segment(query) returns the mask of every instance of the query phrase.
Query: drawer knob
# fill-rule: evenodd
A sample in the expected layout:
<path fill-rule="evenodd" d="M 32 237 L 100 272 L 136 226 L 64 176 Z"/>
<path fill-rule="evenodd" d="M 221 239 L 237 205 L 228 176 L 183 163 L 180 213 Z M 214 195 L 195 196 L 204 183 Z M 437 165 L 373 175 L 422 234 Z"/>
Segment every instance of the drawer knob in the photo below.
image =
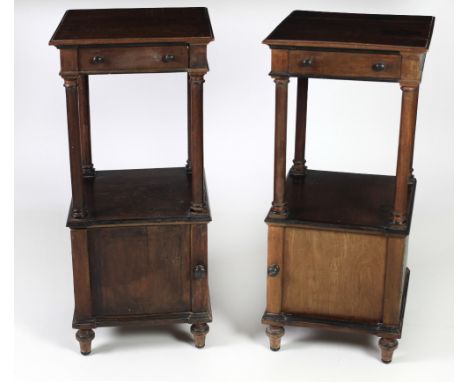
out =
<path fill-rule="evenodd" d="M 268 267 L 268 276 L 273 277 L 274 277 L 279 274 L 280 268 L 277 264 L 273 264 Z"/>
<path fill-rule="evenodd" d="M 196 265 L 193 269 L 193 275 L 195 279 L 202 279 L 206 277 L 207 271 L 205 266 L 200 264 L 198 265 Z"/>
<path fill-rule="evenodd" d="M 313 62 L 314 61 L 310 58 L 305 58 L 307 59 L 302 60 L 301 64 L 303 65 L 301 66 L 312 66 Z"/>
<path fill-rule="evenodd" d="M 101 56 L 94 56 L 91 61 L 94 64 L 100 64 L 104 62 L 104 58 Z"/>
<path fill-rule="evenodd" d="M 175 56 L 170 54 L 166 54 L 168 55 L 163 56 L 162 61 L 166 63 L 173 62 L 175 60 Z"/>
<path fill-rule="evenodd" d="M 383 63 L 375 63 L 372 67 L 373 70 L 376 71 L 381 71 L 385 70 L 385 64 Z"/>

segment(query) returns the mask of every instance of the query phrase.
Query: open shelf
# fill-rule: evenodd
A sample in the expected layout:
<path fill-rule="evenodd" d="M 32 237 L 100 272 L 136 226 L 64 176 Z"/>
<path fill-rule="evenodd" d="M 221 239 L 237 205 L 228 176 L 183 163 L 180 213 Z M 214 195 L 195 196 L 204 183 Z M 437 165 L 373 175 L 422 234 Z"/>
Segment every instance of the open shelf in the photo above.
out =
<path fill-rule="evenodd" d="M 404 234 L 408 233 L 411 219 L 416 181 L 409 186 L 409 204 L 408 223 L 405 230 L 396 228 L 391 225 L 395 183 L 394 176 L 307 170 L 306 176 L 298 176 L 288 175 L 285 194 L 289 212 L 286 219 L 271 218 L 267 217 L 266 222 L 271 223 L 290 224 L 351 229 L 370 231 L 383 231 Z"/>
<path fill-rule="evenodd" d="M 86 198 L 88 209 L 88 217 L 84 219 L 73 218 L 69 212 L 67 227 L 87 227 L 93 225 L 131 224 L 154 222 L 207 221 L 211 220 L 208 206 L 208 214 L 190 214 L 191 188 L 191 175 L 187 174 L 186 169 L 182 167 L 178 168 L 168 168 L 96 171 L 95 179 L 86 179 Z"/>

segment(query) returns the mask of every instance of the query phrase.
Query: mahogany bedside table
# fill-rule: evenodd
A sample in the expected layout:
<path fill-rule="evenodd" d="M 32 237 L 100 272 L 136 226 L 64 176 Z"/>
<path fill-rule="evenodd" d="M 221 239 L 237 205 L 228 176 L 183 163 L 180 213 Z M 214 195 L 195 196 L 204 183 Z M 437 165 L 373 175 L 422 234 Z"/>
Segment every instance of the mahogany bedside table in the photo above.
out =
<path fill-rule="evenodd" d="M 285 324 L 369 333 L 380 337 L 382 362 L 389 363 L 401 336 L 409 274 L 406 264 L 407 240 L 409 234 L 416 183 L 412 170 L 412 164 L 418 95 L 425 56 L 429 46 L 434 23 L 434 17 L 354 14 L 294 11 L 263 41 L 271 47 L 272 59 L 271 75 L 276 85 L 274 199 L 266 221 L 268 225 L 268 255 L 267 306 L 262 322 L 266 324 L 271 350 L 279 350 Z M 402 92 L 401 118 L 396 176 L 361 174 L 308 170 L 305 165 L 305 146 L 308 78 L 320 78 L 399 82 Z M 288 84 L 290 76 L 298 78 L 295 151 L 292 167 L 286 177 L 286 144 Z"/>
<path fill-rule="evenodd" d="M 121 9 L 71 10 L 67 11 L 49 43 L 60 49 L 61 71 L 66 92 L 72 193 L 72 200 L 67 225 L 71 230 L 75 302 L 73 325 L 78 331 L 76 335 L 82 354 L 90 354 L 95 327 L 123 325 L 152 325 L 174 323 L 190 323 L 196 347 L 203 348 L 211 316 L 207 276 L 207 224 L 211 219 L 204 179 L 203 150 L 203 81 L 208 69 L 206 52 L 208 43 L 214 39 L 207 8 L 162 8 L 158 9 Z M 152 73 L 187 72 L 188 100 L 188 159 L 185 167 L 106 171 L 95 171 L 91 157 L 90 123 L 88 89 L 88 75 L 139 73 Z"/>

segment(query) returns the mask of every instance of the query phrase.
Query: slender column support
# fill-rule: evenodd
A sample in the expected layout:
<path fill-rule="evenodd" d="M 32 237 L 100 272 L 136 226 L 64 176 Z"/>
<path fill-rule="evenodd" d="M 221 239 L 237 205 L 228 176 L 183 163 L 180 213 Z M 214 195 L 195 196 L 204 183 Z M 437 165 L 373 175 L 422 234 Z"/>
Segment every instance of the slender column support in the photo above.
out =
<path fill-rule="evenodd" d="M 85 190 L 84 179 L 82 175 L 82 163 L 83 165 L 82 154 L 79 112 L 79 95 L 78 93 L 79 81 L 78 77 L 64 77 L 64 84 L 66 91 L 67 116 L 68 126 L 69 146 L 72 192 L 72 214 L 74 218 L 83 218 L 87 216 L 87 210 L 85 204 Z"/>
<path fill-rule="evenodd" d="M 205 213 L 206 207 L 204 197 L 204 165 L 203 142 L 203 90 L 204 76 L 205 72 L 189 72 L 190 94 L 190 123 L 191 127 L 190 136 L 191 165 L 192 173 L 192 190 L 191 213 Z"/>
<path fill-rule="evenodd" d="M 187 75 L 187 114 L 188 118 L 187 123 L 188 121 L 187 128 L 187 140 L 188 154 L 186 164 L 186 169 L 188 174 L 191 174 L 192 170 L 191 149 L 191 91 L 190 76 L 188 72 Z"/>
<path fill-rule="evenodd" d="M 393 224 L 402 226 L 406 223 L 408 207 L 408 184 L 411 180 L 411 170 L 414 144 L 419 88 L 417 85 L 411 86 L 406 86 L 402 85 L 402 99 L 401 116 L 397 167 L 394 203 L 393 210 Z"/>
<path fill-rule="evenodd" d="M 81 147 L 82 167 L 82 173 L 85 178 L 93 178 L 95 175 L 95 170 L 92 161 L 91 141 L 90 124 L 89 90 L 89 84 L 88 75 L 79 75 L 79 85 L 78 89 L 79 95 L 79 115 Z"/>
<path fill-rule="evenodd" d="M 286 156 L 287 132 L 287 116 L 288 90 L 289 77 L 275 77 L 276 91 L 275 116 L 275 150 L 274 173 L 274 197 L 269 216 L 275 218 L 284 218 L 287 214 L 287 207 L 285 199 Z"/>
<path fill-rule="evenodd" d="M 306 174 L 305 146 L 306 138 L 307 105 L 308 87 L 308 77 L 298 77 L 297 90 L 297 98 L 296 121 L 295 151 L 295 155 L 291 172 L 292 175 L 298 176 L 302 176 Z"/>

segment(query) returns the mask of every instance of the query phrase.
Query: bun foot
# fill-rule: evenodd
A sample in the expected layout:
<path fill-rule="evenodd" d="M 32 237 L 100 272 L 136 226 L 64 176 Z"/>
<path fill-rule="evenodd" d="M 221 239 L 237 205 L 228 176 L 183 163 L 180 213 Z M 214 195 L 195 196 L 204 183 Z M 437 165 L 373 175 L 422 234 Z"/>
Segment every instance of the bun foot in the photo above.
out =
<path fill-rule="evenodd" d="M 201 324 L 193 324 L 190 329 L 195 341 L 195 347 L 199 348 L 203 348 L 205 345 L 205 341 L 206 335 L 209 331 L 209 327 L 208 324 L 204 323 L 199 323 Z"/>
<path fill-rule="evenodd" d="M 396 339 L 386 338 L 381 338 L 379 341 L 379 346 L 381 350 L 381 358 L 382 362 L 387 364 L 392 362 L 393 353 L 394 351 L 398 346 L 398 342 Z"/>
<path fill-rule="evenodd" d="M 89 355 L 91 352 L 91 345 L 92 341 L 95 337 L 95 332 L 91 329 L 79 329 L 76 334 L 76 338 L 78 341 L 80 345 L 80 351 L 82 355 Z"/>
<path fill-rule="evenodd" d="M 280 349 L 281 345 L 281 338 L 284 334 L 285 330 L 282 326 L 273 326 L 271 325 L 266 328 L 266 333 L 269 338 L 270 344 L 270 349 L 273 351 L 277 351 Z"/>

